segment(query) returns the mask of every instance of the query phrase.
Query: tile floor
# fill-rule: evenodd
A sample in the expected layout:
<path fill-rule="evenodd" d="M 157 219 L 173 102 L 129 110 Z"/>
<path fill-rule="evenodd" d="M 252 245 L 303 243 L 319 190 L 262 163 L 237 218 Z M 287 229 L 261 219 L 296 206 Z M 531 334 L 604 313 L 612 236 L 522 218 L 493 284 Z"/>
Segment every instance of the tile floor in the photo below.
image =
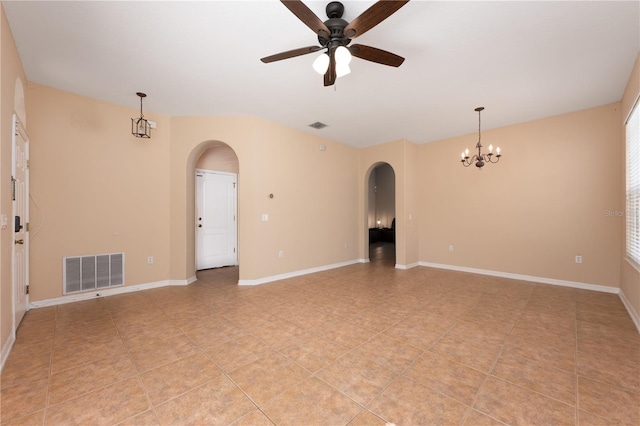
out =
<path fill-rule="evenodd" d="M 196 283 L 31 310 L 19 328 L 17 340 L 1 376 L 1 424 L 91 425 L 108 424 L 133 425 L 386 425 L 561 425 L 640 424 L 640 336 L 617 295 L 419 267 L 407 271 L 393 269 L 389 260 L 372 251 L 382 261 L 350 266 L 253 287 L 237 287 L 237 267 L 200 272 Z"/>

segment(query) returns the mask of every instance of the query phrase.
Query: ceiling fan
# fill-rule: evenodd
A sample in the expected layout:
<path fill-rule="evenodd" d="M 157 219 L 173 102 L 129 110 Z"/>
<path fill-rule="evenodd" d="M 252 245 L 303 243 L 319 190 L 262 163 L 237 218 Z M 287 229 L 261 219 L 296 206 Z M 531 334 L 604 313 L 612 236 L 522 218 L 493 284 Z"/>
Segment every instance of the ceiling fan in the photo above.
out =
<path fill-rule="evenodd" d="M 310 46 L 283 52 L 262 58 L 261 62 L 268 63 L 316 52 L 327 49 L 314 63 L 314 68 L 319 72 L 324 74 L 324 86 L 330 86 L 335 83 L 336 78 L 349 72 L 348 64 L 352 56 L 389 66 L 398 67 L 403 63 L 404 58 L 395 54 L 377 48 L 359 44 L 349 45 L 353 38 L 360 36 L 393 14 L 409 1 L 385 0 L 379 0 L 357 17 L 350 23 L 341 18 L 345 10 L 342 3 L 335 1 L 330 2 L 326 7 L 326 13 L 329 19 L 323 22 L 300 0 L 280 0 L 284 5 L 317 35 L 320 46 Z"/>

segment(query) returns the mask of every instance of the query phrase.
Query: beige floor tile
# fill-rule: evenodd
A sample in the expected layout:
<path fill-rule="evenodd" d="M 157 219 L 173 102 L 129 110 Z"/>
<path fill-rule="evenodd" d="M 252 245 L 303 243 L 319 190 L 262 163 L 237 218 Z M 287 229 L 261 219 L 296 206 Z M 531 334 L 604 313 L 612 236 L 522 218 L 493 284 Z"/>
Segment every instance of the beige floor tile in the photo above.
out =
<path fill-rule="evenodd" d="M 579 376 L 578 383 L 578 401 L 580 409 L 604 418 L 630 425 L 636 425 L 640 424 L 640 394 L 635 394 L 617 387 L 602 383 Z"/>
<path fill-rule="evenodd" d="M 156 413 L 162 425 L 208 425 L 229 424 L 251 412 L 256 408 L 237 387 L 224 376 L 219 376 L 188 392 L 161 405 L 156 408 Z"/>
<path fill-rule="evenodd" d="M 510 425 L 541 425 L 545 424 L 564 425 L 575 425 L 575 407 L 558 401 L 494 377 L 489 377 L 484 383 L 479 392 L 474 408 L 479 411 Z"/>
<path fill-rule="evenodd" d="M 153 322 L 140 324 L 128 324 L 125 326 L 122 325 L 122 321 L 117 321 L 117 327 L 124 340 L 130 340 L 144 338 L 151 338 L 175 336 L 176 335 L 183 334 L 183 332 L 172 320 L 165 316 Z"/>
<path fill-rule="evenodd" d="M 383 420 L 370 412 L 371 411 L 364 410 L 357 415 L 352 421 L 348 423 L 348 426 L 388 426 L 388 423 Z"/>
<path fill-rule="evenodd" d="M 525 310 L 513 327 L 511 334 L 518 335 L 526 334 L 527 335 L 534 335 L 554 333 L 560 336 L 564 336 L 568 335 L 572 336 L 576 336 L 576 320 L 573 314 L 566 316 L 559 316 L 533 310 Z"/>
<path fill-rule="evenodd" d="M 20 347 L 16 344 L 10 354 L 3 368 L 0 382 L 2 388 L 15 385 L 25 381 L 31 380 L 40 377 L 49 375 L 51 364 L 51 342 L 47 342 L 43 344 L 24 344 Z"/>
<path fill-rule="evenodd" d="M 433 424 L 450 425 L 460 425 L 469 409 L 470 408 L 438 392 L 405 377 L 399 377 L 376 398 L 368 407 L 369 411 L 388 422 L 398 425 L 429 425 Z"/>
<path fill-rule="evenodd" d="M 330 364 L 315 375 L 320 378 L 332 386 L 345 394 L 360 404 L 366 405 L 382 391 L 397 375 L 397 374 L 370 359 L 360 357 L 356 354 L 350 353 Z"/>
<path fill-rule="evenodd" d="M 269 346 L 256 337 L 249 335 L 244 335 L 223 343 L 210 349 L 205 352 L 226 374 L 236 369 L 251 363 L 262 357 L 267 355 L 271 352 Z"/>
<path fill-rule="evenodd" d="M 160 424 L 154 411 L 149 410 L 128 419 L 118 424 L 118 426 L 159 426 Z"/>
<path fill-rule="evenodd" d="M 208 324 L 202 327 L 187 331 L 187 335 L 202 349 L 210 349 L 220 344 L 238 337 L 247 334 L 244 330 L 225 319 L 224 319 L 217 322 Z"/>
<path fill-rule="evenodd" d="M 232 426 L 275 426 L 264 413 L 258 409 L 256 409 L 240 419 L 233 423 Z"/>
<path fill-rule="evenodd" d="M 48 408 L 44 424 L 51 425 L 105 425 L 118 423 L 145 411 L 150 407 L 146 395 L 137 378 L 131 378 L 92 392 L 79 397 Z"/>
<path fill-rule="evenodd" d="M 575 372 L 575 363 L 576 341 L 575 337 L 561 336 L 551 333 L 546 334 L 526 335 L 512 335 L 506 340 L 502 353 L 516 355 L 544 363 L 552 367 L 565 370 L 571 372 Z"/>
<path fill-rule="evenodd" d="M 471 410 L 464 422 L 463 426 L 505 426 L 505 423 L 499 421 L 489 416 L 479 412 L 475 410 Z"/>
<path fill-rule="evenodd" d="M 442 337 L 452 326 L 448 323 L 439 323 L 425 324 L 418 326 L 408 318 L 400 321 L 383 333 L 390 337 L 401 340 L 408 344 L 424 350 L 428 349 Z"/>
<path fill-rule="evenodd" d="M 200 348 L 186 335 L 181 333 L 176 335 L 149 337 L 139 337 L 126 341 L 126 345 L 129 349 L 129 353 L 136 367 L 139 372 L 144 372 L 167 363 L 181 359 L 200 351 Z"/>
<path fill-rule="evenodd" d="M 479 325 L 467 323 L 459 323 L 448 332 L 435 344 L 430 349 L 430 351 L 465 365 L 483 372 L 489 372 L 497 359 L 502 348 L 506 335 L 500 332 L 494 330 L 490 331 L 484 329 Z"/>
<path fill-rule="evenodd" d="M 55 321 L 29 321 L 25 318 L 19 326 L 16 332 L 16 341 L 23 343 L 41 343 L 52 338 L 55 332 Z"/>
<path fill-rule="evenodd" d="M 338 320 L 334 320 L 315 329 L 314 332 L 320 335 L 326 339 L 334 342 L 340 345 L 351 349 L 367 341 L 377 333 L 369 329 L 358 326 L 347 321 Z"/>
<path fill-rule="evenodd" d="M 308 333 L 304 328 L 283 320 L 278 321 L 266 324 L 262 324 L 256 328 L 252 328 L 251 332 L 254 336 L 258 336 L 268 345 L 277 350 L 281 349 L 290 345 L 292 340 Z"/>
<path fill-rule="evenodd" d="M 52 372 L 58 372 L 87 363 L 96 361 L 105 358 L 128 353 L 127 350 L 120 336 L 116 335 L 105 340 L 95 340 L 89 339 L 73 345 L 61 345 L 58 347 L 54 347 L 52 359 Z"/>
<path fill-rule="evenodd" d="M 615 386 L 640 395 L 640 365 L 639 358 L 630 358 L 626 356 L 614 356 L 604 353 L 597 354 L 589 353 L 577 352 L 577 373 L 580 376 Z"/>
<path fill-rule="evenodd" d="M 44 410 L 41 410 L 34 413 L 13 420 L 9 420 L 6 424 L 3 419 L 2 424 L 4 426 L 42 426 L 44 419 Z"/>
<path fill-rule="evenodd" d="M 390 337 L 384 334 L 379 334 L 352 351 L 354 355 L 362 358 L 372 360 L 395 373 L 399 374 L 409 366 L 423 351 L 420 349 L 410 345 L 401 340 Z"/>
<path fill-rule="evenodd" d="M 309 376 L 310 372 L 291 360 L 275 352 L 271 352 L 270 354 L 255 361 L 230 373 L 228 375 L 260 408 L 267 402 L 283 392 L 299 383 Z"/>
<path fill-rule="evenodd" d="M 54 405 L 117 382 L 122 381 L 127 378 L 136 375 L 136 371 L 128 355 L 122 354 L 113 357 L 105 358 L 73 368 L 68 369 L 52 375 L 49 384 L 49 390 L 48 405 Z"/>
<path fill-rule="evenodd" d="M 577 426 L 601 426 L 620 425 L 624 424 L 621 422 L 615 421 L 611 419 L 607 419 L 600 417 L 588 412 L 580 410 L 578 413 L 578 419 Z"/>
<path fill-rule="evenodd" d="M 64 328 L 57 328 L 54 340 L 54 348 L 58 348 L 62 346 L 75 345 L 83 342 L 90 341 L 94 344 L 109 340 L 115 337 L 121 337 L 113 321 L 109 319 L 105 321 L 97 321 L 89 324 L 85 324 Z"/>
<path fill-rule="evenodd" d="M 424 352 L 403 374 L 413 380 L 452 398 L 466 405 L 471 405 L 481 385 L 486 378 L 486 374 L 479 371 L 450 360 L 439 355 L 429 352 Z"/>
<path fill-rule="evenodd" d="M 504 353 L 499 359 L 491 374 L 512 383 L 520 386 L 540 393 L 550 397 L 575 406 L 576 402 L 576 386 L 577 378 L 575 374 L 571 372 L 554 368 L 543 362 L 522 357 L 512 353 Z"/>
<path fill-rule="evenodd" d="M 277 425 L 335 425 L 346 424 L 351 420 L 362 410 L 360 406 L 334 389 L 315 377 L 312 377 L 288 390 L 265 405 L 262 409 L 267 416 Z"/>
<path fill-rule="evenodd" d="M 369 329 L 375 332 L 383 332 L 397 323 L 400 319 L 393 315 L 389 315 L 382 312 L 365 311 L 350 319 L 350 322 L 361 327 Z"/>
<path fill-rule="evenodd" d="M 21 382 L 13 386 L 7 387 L 2 389 L 0 395 L 1 419 L 2 423 L 6 422 L 10 420 L 20 418 L 45 408 L 47 393 L 47 389 L 48 377 L 44 376 L 33 380 Z"/>
<path fill-rule="evenodd" d="M 207 357 L 202 353 L 198 353 L 147 371 L 140 375 L 143 384 L 153 404 L 156 405 L 175 397 L 218 376 L 222 375 L 222 371 Z"/>
<path fill-rule="evenodd" d="M 393 269 L 394 259 L 384 264 L 369 262 L 256 286 L 237 286 L 238 267 L 198 272 L 199 281 L 187 286 L 166 287 L 47 308 L 34 309 L 26 314 L 2 373 L 2 424 L 118 424 L 122 425 L 193 424 L 279 425 L 300 418 L 323 425 L 444 424 L 448 425 L 561 424 L 638 424 L 639 378 L 640 338 L 617 295 L 422 267 L 404 271 Z M 478 380 L 490 374 L 473 397 Z"/>
<path fill-rule="evenodd" d="M 308 334 L 295 339 L 291 345 L 279 350 L 279 352 L 297 363 L 311 372 L 315 372 L 329 364 L 349 351 L 349 347 L 344 346 L 337 341 L 326 339 L 315 334 Z"/>

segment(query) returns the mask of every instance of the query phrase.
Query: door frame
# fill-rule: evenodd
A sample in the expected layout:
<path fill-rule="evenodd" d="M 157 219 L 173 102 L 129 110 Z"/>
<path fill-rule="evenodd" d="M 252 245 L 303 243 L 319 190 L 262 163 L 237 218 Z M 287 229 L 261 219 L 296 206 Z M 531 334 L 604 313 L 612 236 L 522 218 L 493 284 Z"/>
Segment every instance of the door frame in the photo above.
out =
<path fill-rule="evenodd" d="M 12 204 L 11 229 L 11 238 L 15 240 L 15 223 L 16 209 L 15 190 L 13 184 L 16 171 L 16 149 L 17 137 L 20 136 L 25 142 L 24 161 L 26 161 L 24 197 L 24 215 L 23 219 L 24 233 L 24 272 L 26 290 L 25 299 L 25 314 L 29 309 L 29 209 L 29 138 L 26 131 L 20 122 L 15 112 L 12 118 L 12 165 L 11 169 L 12 187 Z M 12 246 L 12 312 L 13 332 L 15 333 L 19 325 L 19 321 L 16 321 L 16 298 L 18 291 L 16 260 L 16 246 L 15 242 Z"/>
<path fill-rule="evenodd" d="M 234 222 L 235 226 L 234 239 L 235 253 L 235 259 L 233 266 L 239 266 L 239 250 L 238 227 L 239 220 L 238 219 L 238 196 L 239 188 L 238 173 L 220 171 L 198 168 L 196 168 L 194 174 L 195 191 L 194 204 L 194 221 L 195 225 L 194 229 L 195 235 L 195 251 L 194 262 L 196 273 L 198 272 L 199 242 L 198 219 L 197 221 L 198 213 L 198 194 L 199 190 L 198 183 L 198 173 L 205 173 L 232 176 L 234 177 L 235 185 L 234 210 L 235 214 L 235 218 Z"/>

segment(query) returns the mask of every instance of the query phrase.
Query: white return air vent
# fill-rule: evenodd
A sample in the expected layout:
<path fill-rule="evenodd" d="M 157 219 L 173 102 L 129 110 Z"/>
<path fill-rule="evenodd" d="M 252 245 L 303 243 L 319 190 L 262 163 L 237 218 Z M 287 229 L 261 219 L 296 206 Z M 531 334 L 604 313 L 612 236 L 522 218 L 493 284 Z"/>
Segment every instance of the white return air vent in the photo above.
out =
<path fill-rule="evenodd" d="M 93 255 L 63 258 L 63 293 L 67 294 L 106 288 L 124 285 L 124 253 L 107 254 Z"/>

